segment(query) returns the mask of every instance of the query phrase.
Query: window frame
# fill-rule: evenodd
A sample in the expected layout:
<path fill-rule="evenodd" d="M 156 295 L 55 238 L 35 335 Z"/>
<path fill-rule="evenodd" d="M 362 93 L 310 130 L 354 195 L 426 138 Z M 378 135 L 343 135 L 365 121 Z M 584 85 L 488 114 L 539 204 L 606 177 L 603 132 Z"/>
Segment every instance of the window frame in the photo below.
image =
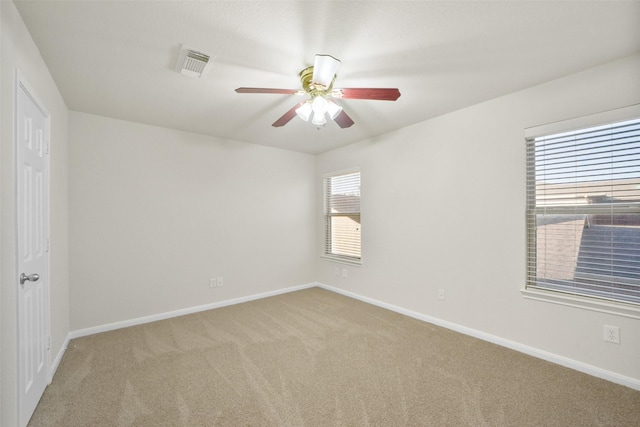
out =
<path fill-rule="evenodd" d="M 358 173 L 361 190 L 362 184 L 362 177 L 360 167 L 354 167 L 323 174 L 322 179 L 322 212 L 323 222 L 322 245 L 322 251 L 321 258 L 328 261 L 357 266 L 362 266 L 362 237 L 360 234 L 360 256 L 356 257 L 342 254 L 338 254 L 331 252 L 331 240 L 330 236 L 333 230 L 331 226 L 331 218 L 341 216 L 353 216 L 353 213 L 347 214 L 333 214 L 329 212 L 328 183 L 331 178 Z M 360 193 L 360 205 L 358 213 L 358 217 L 361 225 L 361 191 Z"/>
<path fill-rule="evenodd" d="M 640 304 L 618 300 L 608 299 L 592 295 L 571 293 L 564 291 L 536 287 L 529 284 L 529 276 L 530 262 L 537 262 L 535 251 L 536 239 L 530 240 L 531 227 L 536 227 L 535 219 L 536 207 L 532 208 L 530 200 L 531 184 L 528 170 L 526 175 L 526 205 L 525 214 L 526 234 L 525 262 L 526 266 L 525 273 L 525 286 L 521 289 L 521 293 L 525 298 L 611 314 L 640 319 Z M 525 140 L 527 148 L 530 141 L 536 138 L 610 124 L 640 118 L 640 103 L 630 106 L 595 114 L 557 122 L 533 127 L 525 129 Z M 528 147 L 525 154 L 526 164 L 530 163 L 530 155 Z M 559 207 L 550 209 L 562 213 L 563 208 Z M 572 213 L 576 213 L 575 206 L 570 207 Z M 584 208 L 586 214 L 589 208 Z M 534 260 L 530 261 L 532 255 Z"/>

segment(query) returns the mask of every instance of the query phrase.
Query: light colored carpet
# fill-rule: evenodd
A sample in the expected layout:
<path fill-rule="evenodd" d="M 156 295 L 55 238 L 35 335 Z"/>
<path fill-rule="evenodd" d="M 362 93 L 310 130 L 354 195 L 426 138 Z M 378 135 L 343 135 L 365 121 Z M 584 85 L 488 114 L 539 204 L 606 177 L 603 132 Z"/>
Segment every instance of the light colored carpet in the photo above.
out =
<path fill-rule="evenodd" d="M 47 388 L 29 426 L 460 426 L 640 426 L 640 392 L 633 390 L 318 288 L 314 288 L 260 300 L 72 340 L 51 385 Z"/>

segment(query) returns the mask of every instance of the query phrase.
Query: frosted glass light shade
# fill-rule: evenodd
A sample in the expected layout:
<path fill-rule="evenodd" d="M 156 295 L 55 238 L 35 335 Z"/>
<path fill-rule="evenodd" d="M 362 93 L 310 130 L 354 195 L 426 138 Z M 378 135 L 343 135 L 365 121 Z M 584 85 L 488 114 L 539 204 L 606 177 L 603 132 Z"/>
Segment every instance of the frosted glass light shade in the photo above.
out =
<path fill-rule="evenodd" d="M 323 126 L 327 123 L 326 121 L 325 114 L 323 113 L 314 112 L 312 123 L 318 127 Z"/>
<path fill-rule="evenodd" d="M 297 109 L 296 108 L 296 113 L 302 120 L 307 121 L 308 121 L 310 117 L 312 112 L 312 108 L 310 103 L 306 101 L 306 103 Z"/>
<path fill-rule="evenodd" d="M 323 114 L 326 112 L 327 108 L 327 101 L 324 97 L 320 96 L 316 96 L 313 100 L 311 105 L 314 113 Z"/>

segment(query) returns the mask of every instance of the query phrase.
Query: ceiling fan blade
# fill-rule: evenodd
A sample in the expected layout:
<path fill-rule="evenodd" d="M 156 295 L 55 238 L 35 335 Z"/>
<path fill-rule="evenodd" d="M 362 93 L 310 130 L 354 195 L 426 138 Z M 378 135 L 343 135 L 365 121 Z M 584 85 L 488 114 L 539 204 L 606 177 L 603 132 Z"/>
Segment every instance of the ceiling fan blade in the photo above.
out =
<path fill-rule="evenodd" d="M 245 87 L 241 87 L 234 90 L 238 93 L 253 93 L 276 94 L 289 94 L 291 95 L 296 94 L 301 91 L 294 89 L 288 89 L 266 88 L 257 88 Z"/>
<path fill-rule="evenodd" d="M 273 127 L 281 127 L 285 125 L 296 116 L 296 110 L 303 105 L 306 101 L 301 101 L 303 102 L 298 103 L 272 124 Z"/>
<path fill-rule="evenodd" d="M 353 125 L 355 123 L 354 122 L 347 113 L 343 110 L 342 110 L 334 120 L 341 128 L 347 128 Z"/>
<path fill-rule="evenodd" d="M 312 80 L 312 82 L 320 84 L 328 88 L 332 82 L 340 65 L 341 61 L 329 55 L 316 54 L 315 59 Z"/>
<path fill-rule="evenodd" d="M 399 89 L 395 88 L 343 88 L 339 89 L 332 90 L 332 96 L 337 98 L 348 99 L 358 99 L 381 100 L 395 101 L 401 96 Z"/>

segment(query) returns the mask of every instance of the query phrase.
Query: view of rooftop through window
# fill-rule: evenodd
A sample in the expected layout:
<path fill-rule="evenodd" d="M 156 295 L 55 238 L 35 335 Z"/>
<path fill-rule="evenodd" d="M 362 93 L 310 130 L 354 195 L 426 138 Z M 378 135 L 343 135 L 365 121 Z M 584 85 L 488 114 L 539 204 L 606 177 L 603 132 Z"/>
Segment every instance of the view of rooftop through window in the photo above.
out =
<path fill-rule="evenodd" d="M 536 138 L 527 142 L 528 176 L 528 286 L 629 302 L 640 303 L 640 119 Z"/>

